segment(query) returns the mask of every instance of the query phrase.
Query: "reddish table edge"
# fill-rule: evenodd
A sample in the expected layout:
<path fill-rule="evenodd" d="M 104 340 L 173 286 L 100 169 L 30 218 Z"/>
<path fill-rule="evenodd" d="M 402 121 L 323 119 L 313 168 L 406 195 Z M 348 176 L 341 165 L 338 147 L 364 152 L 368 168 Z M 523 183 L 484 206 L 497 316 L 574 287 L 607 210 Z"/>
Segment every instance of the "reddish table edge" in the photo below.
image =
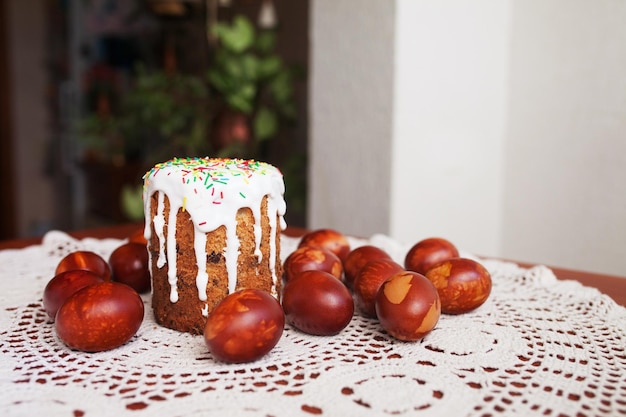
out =
<path fill-rule="evenodd" d="M 546 265 L 553 271 L 558 279 L 565 280 L 574 280 L 579 282 L 586 286 L 593 287 L 612 298 L 619 305 L 626 307 L 626 277 L 576 270 Z M 67 231 L 68 234 L 78 239 L 89 238 L 111 238 L 124 239 L 143 229 L 143 225 L 136 223 L 131 223 L 74 231 Z M 41 243 L 42 237 L 32 237 L 17 239 L 0 241 L 0 250 L 11 249 L 18 249 Z M 306 229 L 295 227 L 288 227 L 284 232 L 285 235 L 296 237 L 301 236 L 306 233 Z M 527 268 L 537 265 L 529 262 L 521 262 L 513 260 L 506 260 Z"/>

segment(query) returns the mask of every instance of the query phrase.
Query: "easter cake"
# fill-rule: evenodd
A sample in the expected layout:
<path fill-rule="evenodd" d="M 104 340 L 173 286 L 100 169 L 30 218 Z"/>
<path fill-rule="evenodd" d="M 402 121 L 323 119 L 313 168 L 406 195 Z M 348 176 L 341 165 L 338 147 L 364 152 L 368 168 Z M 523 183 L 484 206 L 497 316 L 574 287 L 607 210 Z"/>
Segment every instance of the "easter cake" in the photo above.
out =
<path fill-rule="evenodd" d="M 285 226 L 284 182 L 281 172 L 270 164 L 252 160 L 211 158 L 174 158 L 155 166 L 144 175 L 144 188 L 145 236 L 148 243 L 149 261 L 152 283 L 152 306 L 156 322 L 165 327 L 195 334 L 202 334 L 209 313 L 227 295 L 243 288 L 261 289 L 277 297 L 280 292 L 282 269 L 280 258 L 280 235 Z"/>

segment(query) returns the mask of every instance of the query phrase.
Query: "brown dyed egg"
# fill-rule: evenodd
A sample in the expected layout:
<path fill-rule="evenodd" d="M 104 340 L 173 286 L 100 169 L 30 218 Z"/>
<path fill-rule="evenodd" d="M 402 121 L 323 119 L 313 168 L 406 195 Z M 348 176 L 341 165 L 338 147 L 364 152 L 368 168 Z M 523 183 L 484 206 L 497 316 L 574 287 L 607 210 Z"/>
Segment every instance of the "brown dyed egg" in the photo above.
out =
<path fill-rule="evenodd" d="M 300 273 L 309 270 L 318 270 L 327 272 L 341 280 L 343 273 L 343 267 L 340 259 L 332 252 L 326 249 L 318 247 L 303 246 L 297 249 L 288 256 L 285 261 L 283 267 L 285 280 L 288 281 Z"/>
<path fill-rule="evenodd" d="M 428 269 L 435 264 L 443 260 L 459 256 L 458 250 L 452 243 L 445 239 L 436 237 L 433 237 L 422 240 L 417 243 L 407 252 L 404 263 L 405 269 L 416 272 L 424 275 Z"/>
<path fill-rule="evenodd" d="M 81 270 L 89 270 L 101 276 L 105 281 L 109 281 L 111 278 L 111 270 L 109 265 L 106 260 L 96 253 L 89 251 L 75 251 L 70 253 L 61 260 L 57 266 L 55 271 L 55 275 L 65 271 L 78 269 Z"/>
<path fill-rule="evenodd" d="M 73 294 L 79 290 L 89 285 L 105 281 L 102 277 L 88 270 L 70 270 L 59 273 L 52 278 L 45 287 L 43 294 L 43 305 L 46 312 L 50 318 L 54 320 L 57 312 L 61 305 Z"/>
<path fill-rule="evenodd" d="M 355 302 L 358 308 L 365 316 L 372 317 L 376 317 L 375 304 L 376 295 L 383 283 L 393 275 L 404 270 L 401 265 L 390 259 L 376 259 L 371 261 L 361 268 L 354 281 L 353 287 L 353 291 L 355 298 Z"/>
<path fill-rule="evenodd" d="M 112 252 L 109 258 L 109 262 L 112 272 L 112 279 L 130 286 L 138 292 L 143 293 L 149 291 L 151 287 L 151 278 L 148 263 L 148 253 L 147 248 L 144 244 L 130 242 L 121 245 Z"/>
<path fill-rule="evenodd" d="M 480 263 L 470 259 L 464 258 L 453 258 L 440 262 L 427 271 L 426 276 L 433 284 L 438 291 L 441 302 L 442 312 L 448 314 L 461 314 L 472 310 L 483 304 L 488 298 L 491 291 L 492 283 L 490 274 L 486 268 Z"/>
<path fill-rule="evenodd" d="M 376 312 L 381 325 L 391 336 L 404 341 L 413 341 L 420 340 L 436 326 L 441 314 L 441 307 L 438 294 L 431 282 L 422 275 L 411 271 L 403 271 L 391 277 L 381 287 L 375 301 Z"/>
<path fill-rule="evenodd" d="M 336 230 L 330 229 L 317 229 L 306 234 L 300 239 L 299 247 L 307 246 L 320 247 L 331 251 L 343 261 L 350 251 L 350 245 L 346 236 Z"/>
<path fill-rule="evenodd" d="M 129 243 L 137 243 L 141 244 L 145 246 L 147 245 L 147 241 L 145 237 L 144 236 L 144 228 L 142 227 L 142 228 L 137 230 L 130 235 L 128 239 Z"/>
<path fill-rule="evenodd" d="M 59 309 L 56 316 L 55 325 L 58 337 L 70 348 L 87 352 L 98 352 L 112 349 L 122 345 L 131 339 L 135 335 L 143 320 L 144 312 L 144 304 L 137 292 L 127 285 L 114 282 L 100 282 L 83 288 L 71 295 Z"/>
<path fill-rule="evenodd" d="M 282 304 L 287 322 L 296 328 L 306 333 L 316 335 L 330 335 L 337 334 L 349 324 L 354 312 L 354 303 L 350 292 L 344 284 L 331 274 L 321 271 L 305 271 L 286 283 L 283 290 L 282 299 Z"/>
<path fill-rule="evenodd" d="M 213 357 L 220 361 L 230 363 L 241 363 L 254 361 L 262 357 L 271 351 L 278 342 L 283 332 L 285 321 L 285 316 L 278 300 L 266 292 L 255 289 L 243 289 L 229 295 L 220 302 L 208 316 L 204 333 L 205 342 Z"/>
<path fill-rule="evenodd" d="M 344 280 L 349 287 L 351 288 L 358 273 L 363 266 L 369 262 L 376 259 L 391 259 L 389 255 L 384 250 L 372 245 L 364 245 L 351 250 L 343 261 L 344 275 Z"/>

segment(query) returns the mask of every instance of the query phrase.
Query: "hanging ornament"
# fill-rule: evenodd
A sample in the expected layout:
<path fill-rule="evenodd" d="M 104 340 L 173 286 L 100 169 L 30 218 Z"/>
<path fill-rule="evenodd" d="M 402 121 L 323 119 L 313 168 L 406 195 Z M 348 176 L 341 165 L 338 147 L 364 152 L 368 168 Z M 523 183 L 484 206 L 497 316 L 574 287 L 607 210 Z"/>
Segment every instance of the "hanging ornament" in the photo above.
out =
<path fill-rule="evenodd" d="M 277 23 L 277 16 L 274 4 L 272 0 L 263 0 L 261 5 L 259 14 L 258 19 L 258 24 L 261 29 L 272 29 L 276 27 Z"/>

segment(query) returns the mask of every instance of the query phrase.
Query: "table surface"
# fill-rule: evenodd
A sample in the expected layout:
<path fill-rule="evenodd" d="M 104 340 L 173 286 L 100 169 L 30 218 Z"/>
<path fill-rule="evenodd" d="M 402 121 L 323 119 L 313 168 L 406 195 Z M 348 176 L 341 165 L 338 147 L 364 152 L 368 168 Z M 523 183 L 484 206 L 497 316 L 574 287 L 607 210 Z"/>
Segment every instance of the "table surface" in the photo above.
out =
<path fill-rule="evenodd" d="M 626 306 L 626 277 L 603 274 L 586 271 L 562 268 L 561 267 L 549 266 L 554 272 L 557 278 L 565 280 L 576 280 L 584 285 L 596 288 L 606 295 L 608 295 L 621 306 Z M 84 238 L 88 237 L 97 238 L 116 238 L 123 239 L 142 229 L 141 224 L 134 224 L 130 223 L 104 227 L 67 232 L 72 236 L 78 238 Z M 40 243 L 42 239 L 35 237 L 19 239 L 0 241 L 0 250 L 9 249 L 21 248 Z M 284 233 L 290 236 L 298 236 L 304 233 L 304 229 L 290 227 Z M 533 265 L 532 263 L 512 260 L 522 266 L 529 267 Z"/>
<path fill-rule="evenodd" d="M 256 362 L 240 364 L 219 363 L 207 350 L 202 337 L 172 331 L 157 325 L 152 315 L 148 313 L 133 340 L 114 350 L 91 354 L 69 349 L 60 342 L 53 326 L 42 307 L 41 292 L 57 260 L 76 247 L 109 254 L 123 239 L 142 231 L 141 223 L 64 233 L 52 232 L 44 237 L 0 242 L 0 281 L 5 284 L 0 295 L 0 408 L 2 415 L 109 415 L 141 417 L 150 415 L 211 416 L 233 415 L 264 416 L 358 415 L 366 417 L 416 415 L 435 417 L 440 415 L 601 416 L 626 415 L 626 308 L 626 278 L 481 257 L 493 278 L 492 294 L 488 302 L 476 310 L 462 315 L 441 315 L 436 328 L 417 343 L 400 342 L 382 330 L 377 320 L 355 314 L 349 325 L 337 335 L 322 337 L 307 335 L 287 325 L 277 347 Z M 356 244 L 370 243 L 387 249 L 399 260 L 409 247 L 383 235 L 363 239 L 353 238 Z M 285 255 L 295 249 L 304 230 L 291 228 L 282 242 Z M 149 293 L 141 296 L 146 306 L 150 303 Z"/>

